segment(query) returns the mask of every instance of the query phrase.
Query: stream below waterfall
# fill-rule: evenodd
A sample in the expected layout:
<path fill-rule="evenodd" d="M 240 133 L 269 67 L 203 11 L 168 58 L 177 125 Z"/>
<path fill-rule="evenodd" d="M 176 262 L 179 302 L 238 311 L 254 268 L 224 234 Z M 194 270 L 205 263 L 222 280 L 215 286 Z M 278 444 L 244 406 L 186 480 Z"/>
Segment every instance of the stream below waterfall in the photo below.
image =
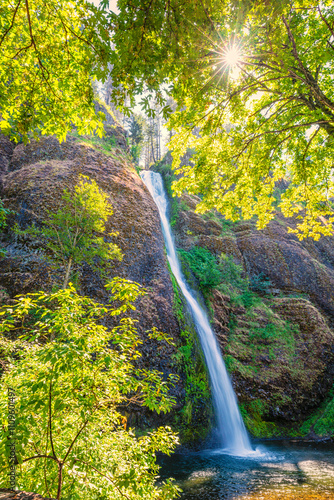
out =
<path fill-rule="evenodd" d="M 221 453 L 217 450 L 211 450 L 193 453 L 182 454 L 178 453 L 160 460 L 162 468 L 160 472 L 161 478 L 174 477 L 177 483 L 182 489 L 181 500 L 334 500 L 334 446 L 327 444 L 280 442 L 270 443 L 266 442 L 264 446 L 259 448 L 262 452 L 258 457 L 237 457 Z"/>

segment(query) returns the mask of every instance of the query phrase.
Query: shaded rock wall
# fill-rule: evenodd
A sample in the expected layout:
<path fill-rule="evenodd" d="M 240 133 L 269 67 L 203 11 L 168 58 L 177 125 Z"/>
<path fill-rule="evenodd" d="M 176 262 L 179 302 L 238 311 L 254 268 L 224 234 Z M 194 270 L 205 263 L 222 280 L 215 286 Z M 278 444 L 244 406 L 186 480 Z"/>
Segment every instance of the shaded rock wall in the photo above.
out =
<path fill-rule="evenodd" d="M 178 247 L 188 251 L 194 246 L 205 247 L 219 259 L 222 254 L 229 256 L 244 282 L 249 284 L 239 291 L 232 282 L 223 282 L 207 296 L 208 305 L 212 308 L 212 322 L 234 385 L 244 417 L 250 431 L 259 436 L 296 435 L 301 432 L 298 425 L 310 416 L 328 398 L 333 385 L 334 365 L 334 237 L 323 237 L 317 242 L 310 239 L 300 241 L 288 230 L 295 227 L 296 220 L 286 219 L 280 214 L 263 230 L 257 230 L 253 222 L 232 223 L 214 210 L 200 216 L 194 212 L 199 198 L 185 194 L 181 198 L 171 199 L 171 210 L 173 214 L 175 239 Z M 173 176 L 167 159 L 156 168 L 162 173 L 168 192 Z M 252 283 L 258 283 L 264 287 L 257 292 L 252 289 Z M 327 431 L 334 433 L 334 427 Z"/>
<path fill-rule="evenodd" d="M 2 244 L 8 253 L 0 263 L 0 286 L 2 300 L 6 301 L 18 294 L 41 290 L 51 290 L 52 286 L 62 282 L 64 270 L 61 266 L 53 267 L 45 260 L 43 243 L 35 239 L 18 237 L 13 234 L 12 227 L 15 222 L 23 228 L 32 223 L 40 224 L 48 210 L 55 211 L 60 205 L 63 188 L 72 188 L 77 183 L 79 174 L 91 177 L 110 197 L 114 212 L 107 224 L 107 233 L 116 231 L 120 234 L 114 240 L 124 253 L 124 261 L 114 263 L 108 277 L 120 276 L 140 283 L 148 289 L 148 294 L 137 303 L 138 328 L 143 340 L 141 363 L 150 368 L 157 368 L 166 375 L 177 370 L 173 358 L 177 348 L 148 339 L 146 332 L 154 326 L 179 342 L 179 327 L 172 310 L 173 291 L 167 267 L 158 211 L 147 189 L 132 166 L 117 153 L 117 144 L 112 153 L 106 153 L 73 137 L 61 144 L 52 136 L 26 145 L 20 144 L 14 147 L 6 142 L 3 155 L 7 162 L 2 180 L 1 197 L 13 213 L 9 218 L 9 226 L 2 236 Z M 81 292 L 101 302 L 108 301 L 108 295 L 98 274 L 86 264 L 79 269 L 78 281 Z M 163 422 L 164 418 L 133 408 L 129 414 L 129 424 L 152 425 Z M 182 405 L 184 392 L 182 378 L 171 393 L 177 398 L 177 411 Z"/>

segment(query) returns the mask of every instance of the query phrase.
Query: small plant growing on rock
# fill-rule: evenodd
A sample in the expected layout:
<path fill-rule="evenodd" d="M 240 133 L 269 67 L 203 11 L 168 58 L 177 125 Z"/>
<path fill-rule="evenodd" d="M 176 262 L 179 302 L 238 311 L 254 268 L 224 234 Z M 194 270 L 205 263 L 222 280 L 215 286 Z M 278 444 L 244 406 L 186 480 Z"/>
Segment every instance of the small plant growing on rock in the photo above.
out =
<path fill-rule="evenodd" d="M 34 226 L 23 231 L 16 228 L 17 234 L 29 234 L 42 237 L 47 249 L 51 251 L 55 260 L 62 263 L 66 269 L 62 288 L 67 288 L 72 271 L 84 261 L 97 269 L 96 262 L 106 265 L 113 259 L 122 260 L 122 254 L 118 246 L 111 242 L 106 240 L 118 233 L 105 234 L 107 218 L 113 213 L 112 206 L 108 200 L 108 195 L 100 189 L 95 181 L 82 174 L 78 183 L 72 191 L 65 189 L 63 193 L 61 207 L 54 213 L 47 211 L 47 218 L 43 221 L 41 230 Z"/>
<path fill-rule="evenodd" d="M 272 285 L 268 277 L 265 276 L 263 272 L 258 273 L 260 274 L 254 275 L 250 278 L 250 288 L 254 291 L 258 293 L 263 294 L 268 293 L 269 290 Z"/>
<path fill-rule="evenodd" d="M 181 256 L 186 262 L 198 280 L 201 290 L 206 293 L 216 287 L 221 282 L 221 272 L 215 257 L 210 251 L 205 248 L 196 246 L 187 251 L 180 249 L 179 252 Z"/>
<path fill-rule="evenodd" d="M 3 203 L 3 202 L 0 198 L 0 231 L 2 231 L 6 226 L 6 219 L 10 212 L 10 210 L 4 208 Z M 6 252 L 5 251 L 4 249 L 0 247 L 0 258 L 4 257 Z"/>

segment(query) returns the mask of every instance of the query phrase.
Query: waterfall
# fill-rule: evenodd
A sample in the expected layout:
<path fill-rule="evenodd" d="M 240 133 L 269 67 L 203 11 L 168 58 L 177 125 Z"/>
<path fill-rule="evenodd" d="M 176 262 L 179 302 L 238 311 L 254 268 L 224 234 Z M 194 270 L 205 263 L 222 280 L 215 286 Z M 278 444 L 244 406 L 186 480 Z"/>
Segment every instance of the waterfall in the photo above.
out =
<path fill-rule="evenodd" d="M 160 174 L 150 171 L 141 171 L 141 177 L 151 194 L 159 210 L 168 259 L 172 271 L 185 298 L 191 312 L 196 329 L 199 336 L 207 366 L 210 378 L 220 440 L 219 447 L 224 448 L 225 451 L 234 455 L 243 456 L 252 453 L 250 442 L 238 406 L 236 397 L 214 334 L 212 330 L 206 313 L 197 301 L 194 294 L 189 288 L 181 271 L 167 215 L 168 202 Z"/>

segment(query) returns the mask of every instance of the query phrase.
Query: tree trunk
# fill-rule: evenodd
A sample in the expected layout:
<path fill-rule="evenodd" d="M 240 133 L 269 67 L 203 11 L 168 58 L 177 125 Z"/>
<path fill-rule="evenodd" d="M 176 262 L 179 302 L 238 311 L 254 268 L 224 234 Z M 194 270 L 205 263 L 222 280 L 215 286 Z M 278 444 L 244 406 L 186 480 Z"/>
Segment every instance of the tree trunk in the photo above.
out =
<path fill-rule="evenodd" d="M 61 496 L 62 484 L 62 475 L 63 463 L 58 462 L 58 487 L 56 500 L 60 500 Z"/>
<path fill-rule="evenodd" d="M 72 257 L 70 257 L 68 263 L 68 264 L 64 281 L 63 285 L 63 289 L 66 289 L 68 285 L 70 274 L 71 267 L 72 263 Z"/>

